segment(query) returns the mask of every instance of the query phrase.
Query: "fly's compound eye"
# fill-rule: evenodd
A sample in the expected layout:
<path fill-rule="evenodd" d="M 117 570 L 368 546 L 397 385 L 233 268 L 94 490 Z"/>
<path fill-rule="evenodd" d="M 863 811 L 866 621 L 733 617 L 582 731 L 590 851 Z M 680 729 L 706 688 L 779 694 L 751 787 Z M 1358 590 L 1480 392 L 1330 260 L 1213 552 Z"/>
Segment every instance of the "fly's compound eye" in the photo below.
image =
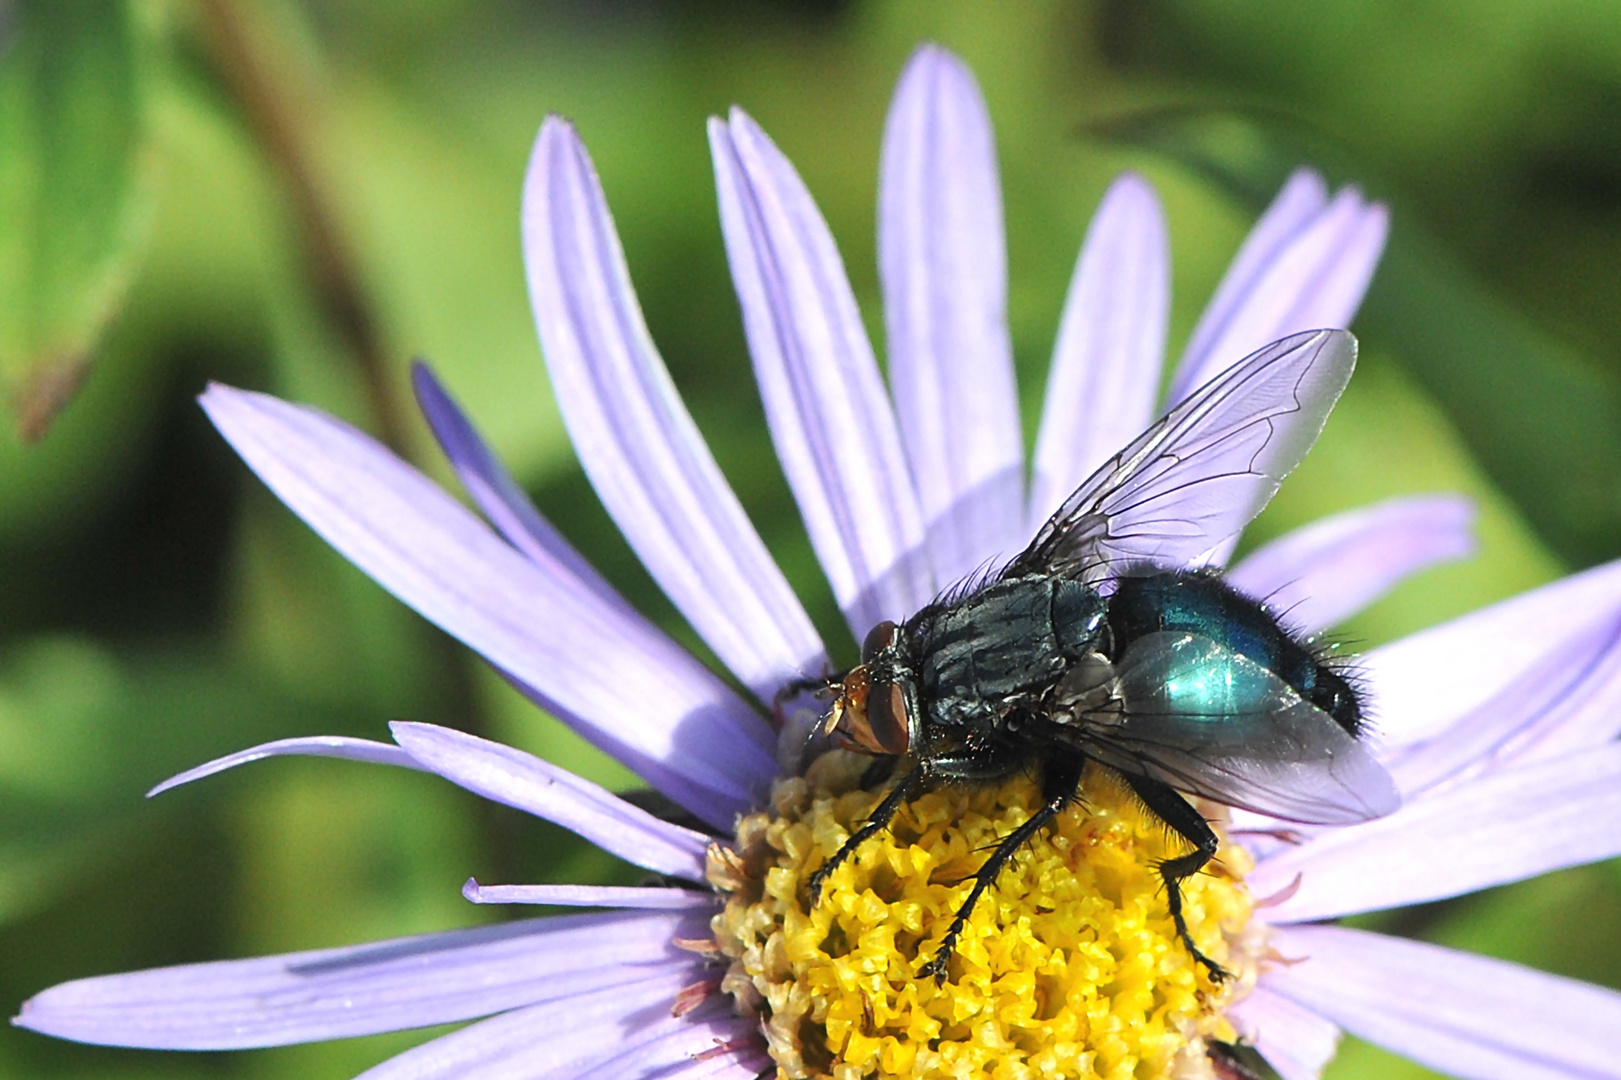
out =
<path fill-rule="evenodd" d="M 909 717 L 904 693 L 898 684 L 874 684 L 869 694 L 866 721 L 865 740 L 861 744 L 863 748 L 874 754 L 899 755 L 906 753 L 909 743 Z"/>
<path fill-rule="evenodd" d="M 901 686 L 891 682 L 874 680 L 868 667 L 863 664 L 849 673 L 842 681 L 825 729 L 845 749 L 875 755 L 904 755 L 909 744 L 909 714 Z"/>
<path fill-rule="evenodd" d="M 899 629 L 895 621 L 885 620 L 873 626 L 864 639 L 861 652 L 861 659 L 864 664 L 871 661 L 879 654 L 894 645 L 898 637 Z"/>

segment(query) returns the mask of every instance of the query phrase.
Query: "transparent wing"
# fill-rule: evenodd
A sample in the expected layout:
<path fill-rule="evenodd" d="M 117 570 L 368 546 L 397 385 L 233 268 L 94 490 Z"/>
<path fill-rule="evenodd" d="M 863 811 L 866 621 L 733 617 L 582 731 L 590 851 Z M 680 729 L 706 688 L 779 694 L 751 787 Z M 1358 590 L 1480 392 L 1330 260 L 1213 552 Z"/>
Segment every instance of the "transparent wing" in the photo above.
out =
<path fill-rule="evenodd" d="M 1386 815 L 1399 807 L 1401 798 L 1391 778 L 1365 747 L 1268 669 L 1210 639 L 1188 633 L 1162 632 L 1144 636 L 1129 647 L 1117 668 L 1118 696 L 1124 707 L 1117 721 L 1088 727 L 1086 751 L 1113 768 L 1158 779 L 1178 789 L 1233 806 L 1292 821 L 1316 824 L 1353 824 Z"/>
<path fill-rule="evenodd" d="M 1342 330 L 1317 330 L 1287 337 L 1254 353 L 1191 395 L 1095 472 L 1041 528 L 1030 546 L 1003 570 L 1004 577 L 1040 571 L 1075 576 L 1094 584 L 1106 576 L 1110 565 L 1140 563 L 1174 567 L 1192 565 L 1235 534 L 1261 510 L 1314 442 L 1355 366 L 1355 337 Z"/>

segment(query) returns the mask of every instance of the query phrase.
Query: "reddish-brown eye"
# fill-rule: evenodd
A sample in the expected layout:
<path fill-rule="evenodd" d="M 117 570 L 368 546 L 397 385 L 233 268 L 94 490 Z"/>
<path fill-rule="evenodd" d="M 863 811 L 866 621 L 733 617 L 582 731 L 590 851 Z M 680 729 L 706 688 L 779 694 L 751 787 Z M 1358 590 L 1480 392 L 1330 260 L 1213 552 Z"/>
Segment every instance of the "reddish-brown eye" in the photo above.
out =
<path fill-rule="evenodd" d="M 894 621 L 884 620 L 873 626 L 866 636 L 862 645 L 861 658 L 863 663 L 869 662 L 880 653 L 894 645 L 898 637 L 898 626 Z"/>
<path fill-rule="evenodd" d="M 883 681 L 874 681 L 867 665 L 861 665 L 845 677 L 828 718 L 828 733 L 845 749 L 873 755 L 899 755 L 905 753 L 909 744 L 909 717 L 905 697 L 899 685 Z"/>
<path fill-rule="evenodd" d="M 909 744 L 909 721 L 905 698 L 900 685 L 875 685 L 867 703 L 867 748 L 878 754 L 900 755 L 905 753 Z"/>

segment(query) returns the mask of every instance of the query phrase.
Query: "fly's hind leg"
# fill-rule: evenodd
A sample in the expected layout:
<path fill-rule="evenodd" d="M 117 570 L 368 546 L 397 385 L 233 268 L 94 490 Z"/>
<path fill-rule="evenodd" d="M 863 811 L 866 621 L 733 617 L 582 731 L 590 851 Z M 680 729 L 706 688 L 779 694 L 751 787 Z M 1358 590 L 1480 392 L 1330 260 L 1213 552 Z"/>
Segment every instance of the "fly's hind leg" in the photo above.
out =
<path fill-rule="evenodd" d="M 1184 915 L 1180 882 L 1202 869 L 1216 854 L 1220 841 L 1209 824 L 1183 796 L 1166 784 L 1146 777 L 1124 774 L 1126 780 L 1143 804 L 1172 830 L 1196 848 L 1191 853 L 1162 861 L 1159 870 L 1166 887 L 1169 909 L 1177 934 L 1195 961 L 1205 968 L 1213 982 L 1220 983 L 1231 977 L 1230 973 L 1200 951 L 1191 938 Z"/>
<path fill-rule="evenodd" d="M 810 902 L 814 905 L 820 898 L 823 886 L 833 871 L 853 854 L 865 841 L 885 828 L 909 795 L 925 777 L 925 770 L 920 766 L 906 773 L 873 812 L 868 821 L 847 840 L 806 882 Z"/>
<path fill-rule="evenodd" d="M 919 972 L 920 976 L 931 976 L 938 986 L 946 981 L 949 961 L 968 919 L 981 896 L 994 882 L 1007 863 L 1023 845 L 1049 825 L 1075 797 L 1084 766 L 1084 757 L 1054 756 L 1044 762 L 1042 777 L 1043 804 L 1030 818 L 1002 840 L 976 874 L 974 884 L 968 896 L 957 912 L 935 955 Z"/>

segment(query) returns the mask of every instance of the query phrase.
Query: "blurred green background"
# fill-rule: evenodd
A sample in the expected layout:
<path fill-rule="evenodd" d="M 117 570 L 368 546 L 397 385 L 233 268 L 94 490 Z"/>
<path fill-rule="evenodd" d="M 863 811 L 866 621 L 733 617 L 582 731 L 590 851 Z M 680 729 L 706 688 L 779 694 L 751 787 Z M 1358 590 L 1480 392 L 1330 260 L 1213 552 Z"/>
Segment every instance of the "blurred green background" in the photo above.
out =
<path fill-rule="evenodd" d="M 654 336 L 729 478 L 835 648 L 849 654 L 754 404 L 735 300 L 726 274 L 703 131 L 704 117 L 742 103 L 794 159 L 833 226 L 875 339 L 881 341 L 873 230 L 878 141 L 892 83 L 920 40 L 955 48 L 978 73 L 997 128 L 1009 227 L 1012 327 L 1026 418 L 1035 417 L 1063 294 L 1088 218 L 1109 178 L 1125 166 L 1145 171 L 1165 198 L 1175 253 L 1174 356 L 1252 219 L 1292 165 L 1308 161 L 1392 204 L 1393 240 L 1360 320 L 1365 360 L 1318 448 L 1252 532 L 1251 543 L 1334 510 L 1407 491 L 1463 490 L 1481 504 L 1479 556 L 1421 576 L 1340 631 L 1344 641 L 1374 645 L 1621 552 L 1621 9 L 1611 0 L 1293 0 L 1034 3 L 369 0 L 17 0 L 0 4 L 0 372 L 10 405 L 0 462 L 0 1008 L 61 980 L 129 968 L 349 943 L 502 917 L 461 901 L 461 881 L 634 880 L 633 872 L 514 812 L 491 807 L 435 778 L 354 764 L 290 760 L 255 766 L 146 803 L 141 792 L 174 771 L 261 740 L 316 732 L 384 737 L 391 717 L 441 721 L 524 746 L 623 790 L 631 778 L 521 701 L 476 660 L 333 555 L 264 491 L 207 424 L 193 397 L 213 378 L 315 403 L 389 437 L 437 477 L 446 475 L 408 401 L 406 362 L 427 356 L 546 512 L 647 612 L 692 641 L 621 542 L 580 476 L 553 407 L 525 299 L 516 218 L 525 156 L 545 112 L 570 115 L 596 158 Z M 1450 903 L 1364 921 L 1621 987 L 1621 867 L 1605 863 Z M 246 1054 L 176 1055 L 79 1047 L 0 1027 L 0 1075 L 23 1077 L 347 1077 L 420 1038 L 411 1034 Z M 1413 1076 L 1421 1071 L 1349 1042 L 1332 1076 Z"/>

